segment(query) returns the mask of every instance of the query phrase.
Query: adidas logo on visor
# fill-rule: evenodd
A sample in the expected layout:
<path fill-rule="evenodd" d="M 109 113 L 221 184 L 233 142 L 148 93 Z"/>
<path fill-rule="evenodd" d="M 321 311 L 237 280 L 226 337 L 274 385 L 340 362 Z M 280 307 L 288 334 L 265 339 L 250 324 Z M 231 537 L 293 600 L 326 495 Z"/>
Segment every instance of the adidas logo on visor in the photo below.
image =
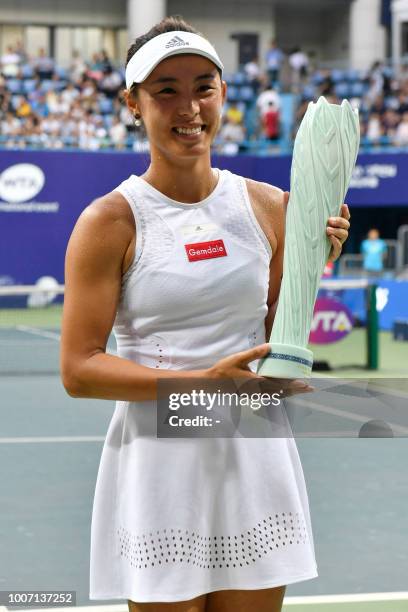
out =
<path fill-rule="evenodd" d="M 189 42 L 184 41 L 184 40 L 177 36 L 174 36 L 165 46 L 165 48 L 169 48 L 179 46 L 188 46 L 189 44 Z"/>

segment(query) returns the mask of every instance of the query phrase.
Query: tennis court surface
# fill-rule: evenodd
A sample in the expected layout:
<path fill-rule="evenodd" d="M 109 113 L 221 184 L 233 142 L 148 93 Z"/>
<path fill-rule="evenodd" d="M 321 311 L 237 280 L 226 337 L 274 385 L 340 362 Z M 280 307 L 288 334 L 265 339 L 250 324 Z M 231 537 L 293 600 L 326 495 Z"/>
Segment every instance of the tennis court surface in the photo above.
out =
<path fill-rule="evenodd" d="M 128 608 L 119 602 L 95 602 L 88 599 L 90 525 L 94 489 L 103 441 L 114 407 L 113 402 L 69 398 L 63 388 L 58 375 L 58 348 L 62 293 L 49 304 L 28 309 L 10 306 L 0 310 L 1 380 L 2 393 L 0 407 L 0 460 L 2 468 L 0 539 L 0 590 L 76 590 L 78 606 L 86 606 L 88 611 L 120 612 Z M 304 611 L 408 612 L 408 552 L 407 548 L 408 522 L 407 484 L 408 442 L 404 437 L 369 439 L 323 437 L 316 439 L 299 438 L 297 442 L 308 488 L 319 573 L 319 578 L 289 586 L 284 609 Z M 363 329 L 356 329 L 343 342 L 327 347 L 312 346 L 316 359 L 328 359 L 336 369 L 321 375 L 376 378 L 393 379 L 408 377 L 407 343 L 394 341 L 386 331 L 380 334 L 380 366 L 377 372 L 362 371 L 365 350 Z M 113 353 L 115 349 L 113 340 L 108 347 Z"/>

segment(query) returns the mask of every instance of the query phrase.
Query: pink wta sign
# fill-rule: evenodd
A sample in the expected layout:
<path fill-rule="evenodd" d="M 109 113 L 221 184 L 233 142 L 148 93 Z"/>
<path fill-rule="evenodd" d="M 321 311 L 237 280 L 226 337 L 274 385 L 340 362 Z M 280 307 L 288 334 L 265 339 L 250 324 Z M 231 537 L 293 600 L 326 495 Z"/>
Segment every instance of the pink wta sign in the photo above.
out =
<path fill-rule="evenodd" d="M 337 342 L 346 336 L 353 329 L 353 316 L 349 309 L 338 300 L 331 298 L 323 297 L 316 300 L 310 335 L 309 342 L 315 344 L 323 344 Z"/>

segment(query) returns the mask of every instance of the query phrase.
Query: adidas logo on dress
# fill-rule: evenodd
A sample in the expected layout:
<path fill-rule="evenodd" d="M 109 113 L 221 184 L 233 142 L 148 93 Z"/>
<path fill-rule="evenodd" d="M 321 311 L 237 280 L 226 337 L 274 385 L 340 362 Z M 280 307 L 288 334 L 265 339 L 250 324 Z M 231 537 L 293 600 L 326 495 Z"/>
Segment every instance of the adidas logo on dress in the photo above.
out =
<path fill-rule="evenodd" d="M 170 40 L 166 45 L 165 48 L 169 48 L 177 46 L 188 46 L 189 44 L 189 42 L 185 42 L 184 40 L 177 36 L 176 36 Z"/>

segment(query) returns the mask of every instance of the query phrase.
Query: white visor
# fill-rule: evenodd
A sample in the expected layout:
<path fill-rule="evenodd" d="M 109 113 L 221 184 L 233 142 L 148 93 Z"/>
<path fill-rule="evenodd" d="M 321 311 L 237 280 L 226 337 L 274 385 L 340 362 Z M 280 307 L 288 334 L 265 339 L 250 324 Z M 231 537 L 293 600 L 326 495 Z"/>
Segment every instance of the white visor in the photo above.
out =
<path fill-rule="evenodd" d="M 222 72 L 224 67 L 217 53 L 212 45 L 206 39 L 199 35 L 193 33 L 181 31 L 171 31 L 159 35 L 150 40 L 141 47 L 131 58 L 127 65 L 125 74 L 127 90 L 134 83 L 139 83 L 143 82 L 161 61 L 171 56 L 181 54 L 196 54 L 207 58 L 213 62 Z"/>

